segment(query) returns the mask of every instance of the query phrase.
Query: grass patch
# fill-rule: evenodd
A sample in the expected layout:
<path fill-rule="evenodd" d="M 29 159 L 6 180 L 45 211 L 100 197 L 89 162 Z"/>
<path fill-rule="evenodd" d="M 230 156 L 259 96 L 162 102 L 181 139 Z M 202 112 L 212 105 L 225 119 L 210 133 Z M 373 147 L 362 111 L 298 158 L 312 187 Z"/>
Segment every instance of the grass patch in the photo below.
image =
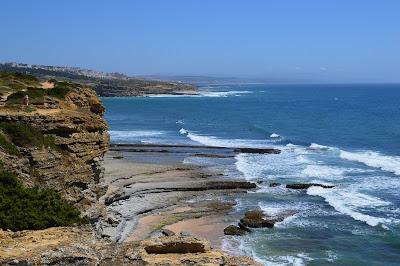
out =
<path fill-rule="evenodd" d="M 24 96 L 28 95 L 30 104 L 36 104 L 40 105 L 44 103 L 44 97 L 47 96 L 60 99 L 64 99 L 66 95 L 74 89 L 74 88 L 79 86 L 79 84 L 72 83 L 66 82 L 57 82 L 51 81 L 55 84 L 53 88 L 49 89 L 45 89 L 38 87 L 27 87 L 20 83 L 14 83 L 9 86 L 15 92 L 9 95 L 7 99 L 7 104 L 22 104 Z"/>
<path fill-rule="evenodd" d="M 28 87 L 37 87 L 41 84 L 39 84 L 39 80 L 35 77 L 34 76 L 18 72 L 12 72 L 0 71 L 0 84 L 4 87 L 6 87 L 12 90 L 22 90 L 27 88 Z"/>
<path fill-rule="evenodd" d="M 69 204 L 57 193 L 53 190 L 49 189 L 27 188 L 23 186 L 21 181 L 13 174 L 0 169 L 0 227 L 4 230 L 8 229 L 15 231 L 32 229 L 37 230 L 57 226 L 71 226 L 75 224 L 80 224 L 87 223 L 88 219 L 80 217 L 80 212 L 73 206 Z"/>
<path fill-rule="evenodd" d="M 31 85 L 35 84 L 35 85 L 39 83 L 39 81 L 35 76 L 19 72 L 12 72 L 4 71 L 0 71 L 0 78 L 4 80 L 18 80 Z"/>
<path fill-rule="evenodd" d="M 6 133 L 8 137 L 14 145 L 21 147 L 38 147 L 40 148 L 45 147 L 49 147 L 53 149 L 60 149 L 56 144 L 53 136 L 46 136 L 42 134 L 39 130 L 27 124 L 22 124 L 15 122 L 4 122 L 0 124 L 0 128 Z"/>
<path fill-rule="evenodd" d="M 0 132 L 0 146 L 4 151 L 5 152 L 11 155 L 20 156 L 20 154 L 16 146 L 8 140 L 6 136 Z"/>

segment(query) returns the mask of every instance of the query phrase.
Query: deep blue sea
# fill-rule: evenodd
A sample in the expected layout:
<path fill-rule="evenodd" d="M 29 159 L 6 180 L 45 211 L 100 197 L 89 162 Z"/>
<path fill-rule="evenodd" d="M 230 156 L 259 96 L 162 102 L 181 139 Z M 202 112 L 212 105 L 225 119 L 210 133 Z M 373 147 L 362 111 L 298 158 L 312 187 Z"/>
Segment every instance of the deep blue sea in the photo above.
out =
<path fill-rule="evenodd" d="M 257 191 L 236 200 L 238 204 L 235 211 L 240 212 L 250 208 L 259 207 L 271 215 L 287 211 L 296 211 L 295 215 L 288 218 L 271 229 L 259 230 L 241 238 L 225 237 L 224 248 L 234 253 L 247 254 L 268 265 L 400 265 L 400 85 L 215 85 L 203 87 L 203 96 L 192 97 L 103 98 L 107 110 L 106 117 L 110 125 L 112 142 L 133 143 L 198 144 L 215 146 L 242 147 L 276 147 L 282 150 L 280 155 L 238 154 L 227 168 L 226 174 L 249 180 L 286 183 L 297 182 L 312 182 L 336 185 L 333 189 L 312 187 L 304 191 L 292 191 L 283 187 L 271 188 L 267 184 L 261 185 Z"/>

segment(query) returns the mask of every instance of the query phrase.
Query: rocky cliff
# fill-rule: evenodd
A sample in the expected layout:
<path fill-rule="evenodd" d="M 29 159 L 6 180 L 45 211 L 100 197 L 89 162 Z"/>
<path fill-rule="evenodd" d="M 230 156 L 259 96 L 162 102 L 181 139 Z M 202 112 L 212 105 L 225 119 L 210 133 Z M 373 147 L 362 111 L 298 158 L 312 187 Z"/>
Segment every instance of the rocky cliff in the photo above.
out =
<path fill-rule="evenodd" d="M 91 218 L 96 218 L 100 210 L 98 199 L 105 191 L 101 184 L 103 170 L 100 163 L 109 146 L 108 125 L 103 117 L 104 109 L 101 102 L 94 91 L 77 84 L 64 82 L 60 83 L 54 82 L 45 88 L 34 77 L 30 82 L 28 77 L 3 73 L 0 82 L 0 92 L 2 96 L 0 111 L 0 136 L 2 140 L 0 147 L 0 160 L 6 170 L 16 173 L 25 185 L 43 188 L 52 188 L 61 194 L 65 199 Z M 21 105 L 24 95 L 30 96 L 28 105 Z"/>

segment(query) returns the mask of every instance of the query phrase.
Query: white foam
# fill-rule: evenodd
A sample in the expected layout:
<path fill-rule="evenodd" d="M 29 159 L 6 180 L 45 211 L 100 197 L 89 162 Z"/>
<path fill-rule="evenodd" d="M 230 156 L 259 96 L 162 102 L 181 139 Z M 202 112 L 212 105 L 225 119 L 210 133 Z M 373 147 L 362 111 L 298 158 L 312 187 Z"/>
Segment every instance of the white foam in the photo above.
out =
<path fill-rule="evenodd" d="M 310 143 L 312 144 L 308 147 L 311 149 L 316 150 L 328 150 L 332 149 L 331 147 L 322 145 L 315 143 Z"/>
<path fill-rule="evenodd" d="M 400 156 L 391 156 L 383 155 L 377 152 L 370 151 L 358 152 L 349 152 L 341 150 L 340 153 L 340 157 L 347 160 L 356 161 L 364 164 L 371 167 L 378 168 L 385 171 L 391 172 L 397 175 L 400 175 Z"/>
<path fill-rule="evenodd" d="M 184 120 L 180 119 L 181 120 L 176 121 L 176 124 L 184 124 Z"/>
<path fill-rule="evenodd" d="M 323 165 L 307 165 L 305 169 L 301 172 L 306 176 L 311 177 L 316 177 L 326 179 L 336 178 L 335 179 L 339 178 L 343 178 L 345 173 L 347 169 L 338 167 Z"/>
<path fill-rule="evenodd" d="M 367 215 L 360 212 L 359 208 L 375 207 L 384 206 L 390 205 L 390 203 L 382 200 L 378 198 L 363 194 L 356 191 L 340 189 L 337 188 L 327 189 L 315 186 L 313 186 L 307 189 L 307 194 L 314 196 L 318 196 L 323 197 L 328 204 L 335 208 L 335 210 L 341 213 L 349 216 L 356 220 L 362 221 L 366 223 L 371 226 L 376 226 L 380 224 L 384 225 L 391 222 L 391 220 L 384 218 Z"/>
<path fill-rule="evenodd" d="M 199 92 L 201 96 L 208 97 L 223 97 L 234 96 L 238 96 L 242 94 L 246 94 L 253 93 L 250 91 L 208 91 L 204 90 Z"/>
<path fill-rule="evenodd" d="M 183 128 L 179 130 L 179 133 L 188 137 L 193 141 L 200 143 L 206 146 L 224 147 L 233 148 L 247 147 L 252 148 L 259 148 L 269 146 L 272 144 L 266 140 L 241 139 L 227 139 L 219 138 L 214 136 L 210 136 L 197 134 Z"/>
<path fill-rule="evenodd" d="M 357 168 L 346 168 L 337 166 L 333 166 L 320 164 L 309 164 L 302 170 L 302 174 L 308 177 L 312 177 L 319 178 L 327 180 L 335 180 L 342 179 L 346 178 L 347 175 L 351 173 L 363 173 L 370 172 L 370 170 Z M 311 163 L 311 160 L 310 162 L 307 163 Z"/>
<path fill-rule="evenodd" d="M 299 146 L 291 143 L 289 143 L 285 145 L 287 146 L 285 147 L 297 147 Z"/>
<path fill-rule="evenodd" d="M 302 156 L 296 153 L 292 152 L 288 152 L 283 150 L 280 154 L 271 155 L 257 154 L 239 154 L 235 156 L 236 161 L 235 165 L 237 170 L 242 173 L 247 180 L 251 180 L 263 178 L 263 179 L 268 180 L 268 179 L 275 180 L 277 176 L 284 178 L 299 178 L 298 174 L 304 166 L 305 161 Z"/>
<path fill-rule="evenodd" d="M 218 91 L 204 90 L 199 91 L 199 92 L 191 94 L 192 93 L 186 94 L 157 94 L 144 96 L 144 97 L 157 98 L 178 98 L 197 97 L 222 97 L 239 96 L 243 94 L 247 94 L 254 93 L 251 91 Z"/>
<path fill-rule="evenodd" d="M 182 127 L 179 131 L 180 134 L 183 135 L 187 135 L 188 133 L 188 131 L 183 128 Z"/>
<path fill-rule="evenodd" d="M 286 201 L 284 202 L 259 202 L 258 205 L 263 212 L 268 215 L 273 216 L 284 216 L 289 215 L 282 221 L 275 224 L 276 228 L 310 227 L 314 228 L 318 227 L 325 228 L 327 224 L 323 223 L 320 223 L 308 218 L 310 216 L 324 216 L 333 215 L 332 211 L 328 211 L 324 209 L 322 209 L 317 205 L 313 203 L 298 201 Z"/>
<path fill-rule="evenodd" d="M 272 138 L 278 138 L 281 136 L 275 133 L 273 133 L 269 136 Z"/>

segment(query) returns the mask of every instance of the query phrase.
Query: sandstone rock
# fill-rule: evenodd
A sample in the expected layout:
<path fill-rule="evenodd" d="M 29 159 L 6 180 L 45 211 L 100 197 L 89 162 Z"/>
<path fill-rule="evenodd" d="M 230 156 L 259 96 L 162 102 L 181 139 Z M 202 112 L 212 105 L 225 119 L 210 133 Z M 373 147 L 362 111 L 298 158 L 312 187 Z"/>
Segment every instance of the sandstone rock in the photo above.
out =
<path fill-rule="evenodd" d="M 15 158 L 0 151 L 0 158 L 3 162 L 6 169 L 17 174 L 26 186 L 36 186 L 40 188 L 52 188 L 59 192 L 67 201 L 76 206 L 87 215 L 97 215 L 92 207 L 97 203 L 97 199 L 105 193 L 105 189 L 100 185 L 103 178 L 104 169 L 101 165 L 101 159 L 108 150 L 109 143 L 108 126 L 103 116 L 104 110 L 94 91 L 90 89 L 77 87 L 66 95 L 65 100 L 55 100 L 50 103 L 51 99 L 47 99 L 47 106 L 37 106 L 37 112 L 24 112 L 19 110 L 0 108 L 0 122 L 12 122 L 29 124 L 45 135 L 52 136 L 58 148 L 45 147 L 41 148 L 33 147 L 20 148 L 20 152 L 24 154 L 22 158 Z"/>
<path fill-rule="evenodd" d="M 227 235 L 245 235 L 246 233 L 246 231 L 239 227 L 234 225 L 230 225 L 224 229 L 224 234 Z"/>
<path fill-rule="evenodd" d="M 143 241 L 142 244 L 147 254 L 162 254 L 175 253 L 179 254 L 192 253 L 204 253 L 210 250 L 209 242 L 194 237 L 190 237 L 172 236 L 173 237 L 156 238 Z"/>
<path fill-rule="evenodd" d="M 264 214 L 261 210 L 253 210 L 245 213 L 245 217 L 240 220 L 240 223 L 247 227 L 252 228 L 272 228 L 277 221 L 273 219 L 267 219 Z"/>
<path fill-rule="evenodd" d="M 209 244 L 206 240 L 195 237 L 186 237 L 178 236 L 154 238 L 139 242 L 121 243 L 112 243 L 103 239 L 98 239 L 86 228 L 51 228 L 44 230 L 19 232 L 19 234 L 0 230 L 0 265 L 115 265 L 190 265 L 213 265 L 246 266 L 261 265 L 246 257 L 233 257 L 221 251 L 211 249 Z"/>

